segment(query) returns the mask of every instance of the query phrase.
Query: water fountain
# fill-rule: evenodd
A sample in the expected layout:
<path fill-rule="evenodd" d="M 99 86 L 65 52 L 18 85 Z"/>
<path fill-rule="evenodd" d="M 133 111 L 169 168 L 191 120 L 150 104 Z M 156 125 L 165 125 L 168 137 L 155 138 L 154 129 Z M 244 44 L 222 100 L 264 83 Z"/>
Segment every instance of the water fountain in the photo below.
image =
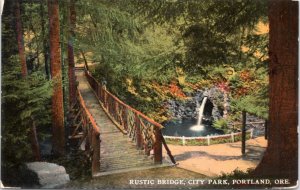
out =
<path fill-rule="evenodd" d="M 162 132 L 164 133 L 162 134 L 166 136 L 187 137 L 198 137 L 202 136 L 213 135 L 223 134 L 225 133 L 221 130 L 215 129 L 212 125 L 212 124 L 211 120 L 204 120 L 203 117 L 204 115 L 209 116 L 211 116 L 213 107 L 212 109 L 213 104 L 212 103 L 209 99 L 208 97 L 204 97 L 202 100 L 195 101 L 193 102 L 195 107 L 194 108 L 196 112 L 196 116 L 191 118 L 186 118 L 184 117 L 180 119 L 169 120 L 169 121 L 162 123 L 165 127 Z M 189 104 L 186 108 L 191 109 L 191 107 Z"/>
<path fill-rule="evenodd" d="M 201 105 L 198 109 L 198 116 L 197 125 L 192 126 L 190 129 L 190 130 L 195 131 L 202 131 L 204 129 L 204 125 L 202 125 L 203 114 L 206 102 L 207 102 L 207 97 L 204 97 L 202 101 Z"/>

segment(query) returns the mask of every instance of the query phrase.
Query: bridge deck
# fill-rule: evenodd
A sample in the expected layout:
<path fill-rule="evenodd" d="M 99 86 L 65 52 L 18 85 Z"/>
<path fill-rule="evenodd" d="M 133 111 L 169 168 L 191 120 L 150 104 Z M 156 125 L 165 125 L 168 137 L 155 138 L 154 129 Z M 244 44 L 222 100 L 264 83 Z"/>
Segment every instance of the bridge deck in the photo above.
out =
<path fill-rule="evenodd" d="M 114 173 L 124 172 L 126 171 L 146 169 L 154 167 L 160 167 L 169 165 L 170 164 L 154 165 L 152 160 L 141 151 L 136 149 L 136 147 L 129 137 L 123 134 L 119 130 L 108 117 L 101 107 L 99 102 L 97 98 L 90 87 L 86 78 L 84 75 L 84 71 L 76 70 L 77 81 L 79 82 L 79 89 L 85 102 L 87 107 L 94 118 L 100 129 L 101 146 L 100 149 L 100 173 L 98 176 Z"/>

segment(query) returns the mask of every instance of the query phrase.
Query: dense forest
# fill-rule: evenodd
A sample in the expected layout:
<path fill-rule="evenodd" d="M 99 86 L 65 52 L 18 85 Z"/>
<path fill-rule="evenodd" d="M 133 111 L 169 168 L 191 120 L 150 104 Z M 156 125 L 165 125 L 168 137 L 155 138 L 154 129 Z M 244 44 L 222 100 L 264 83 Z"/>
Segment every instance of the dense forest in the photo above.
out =
<path fill-rule="evenodd" d="M 245 1 L 235 2 L 233 8 L 231 0 L 220 5 L 218 1 L 196 2 L 170 2 L 138 3 L 134 2 L 124 5 L 119 2 L 97 2 L 99 6 L 90 7 L 85 3 L 81 3 L 82 11 L 77 13 L 79 18 L 86 18 L 78 22 L 87 25 L 78 29 L 77 39 L 83 52 L 90 53 L 92 62 L 99 63 L 94 68 L 94 74 L 100 80 L 105 80 L 109 89 L 119 97 L 156 120 L 161 122 L 168 119 L 168 115 L 164 109 L 163 102 L 167 99 L 186 99 L 194 90 L 218 86 L 229 92 L 234 103 L 233 112 L 241 111 L 241 107 L 248 107 L 248 111 L 267 119 L 267 88 L 268 84 L 267 71 L 267 53 L 268 33 L 258 31 L 260 26 L 267 24 L 266 12 L 266 2 L 262 1 L 249 2 Z"/>
<path fill-rule="evenodd" d="M 115 0 L 70 0 L 66 1 L 50 0 L 35 1 L 31 0 L 5 1 L 2 18 L 2 148 L 2 180 L 9 184 L 14 184 L 18 169 L 21 164 L 28 161 L 50 159 L 41 154 L 39 143 L 50 137 L 52 138 L 52 156 L 57 157 L 65 155 L 66 140 L 69 110 L 74 102 L 76 85 L 74 67 L 80 64 L 85 64 L 96 78 L 103 83 L 117 97 L 160 123 L 172 119 L 164 103 L 168 100 L 186 101 L 196 91 L 217 87 L 220 93 L 227 95 L 230 102 L 229 108 L 224 106 L 224 100 L 220 98 L 218 105 L 221 110 L 228 112 L 227 116 L 215 121 L 213 126 L 226 131 L 232 122 L 240 122 L 242 110 L 261 119 L 269 119 L 269 70 L 270 66 L 269 47 L 269 35 L 268 2 L 260 0 L 228 0 L 220 2 L 216 0 L 196 1 L 163 0 L 159 1 Z"/>

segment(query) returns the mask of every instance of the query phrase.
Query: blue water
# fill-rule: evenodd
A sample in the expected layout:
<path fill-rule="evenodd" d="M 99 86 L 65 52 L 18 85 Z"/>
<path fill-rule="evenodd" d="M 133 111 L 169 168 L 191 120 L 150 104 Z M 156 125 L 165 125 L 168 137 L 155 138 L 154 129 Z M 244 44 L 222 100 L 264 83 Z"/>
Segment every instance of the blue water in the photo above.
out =
<path fill-rule="evenodd" d="M 182 120 L 164 122 L 163 125 L 165 127 L 162 131 L 163 135 L 170 136 L 179 136 L 192 137 L 205 136 L 210 135 L 210 136 L 214 135 L 223 134 L 225 133 L 221 130 L 215 129 L 215 128 L 211 126 L 210 122 L 203 121 L 204 128 L 200 131 L 194 131 L 189 129 L 197 124 L 197 120 L 195 119 L 184 119 Z"/>

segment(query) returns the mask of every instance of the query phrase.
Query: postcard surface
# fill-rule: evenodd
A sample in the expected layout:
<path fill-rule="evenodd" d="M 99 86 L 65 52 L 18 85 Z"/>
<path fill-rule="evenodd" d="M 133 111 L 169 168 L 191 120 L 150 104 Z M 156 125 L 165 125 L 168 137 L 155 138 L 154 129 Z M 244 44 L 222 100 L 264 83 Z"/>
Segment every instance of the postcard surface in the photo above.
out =
<path fill-rule="evenodd" d="M 44 0 L 36 1 L 2 1 L 1 34 L 1 187 L 25 188 L 86 189 L 163 189 L 242 189 L 297 188 L 298 180 L 298 8 L 298 1 L 256 0 L 212 0 L 208 1 L 164 0 L 153 1 L 123 0 L 116 1 L 106 0 Z"/>

